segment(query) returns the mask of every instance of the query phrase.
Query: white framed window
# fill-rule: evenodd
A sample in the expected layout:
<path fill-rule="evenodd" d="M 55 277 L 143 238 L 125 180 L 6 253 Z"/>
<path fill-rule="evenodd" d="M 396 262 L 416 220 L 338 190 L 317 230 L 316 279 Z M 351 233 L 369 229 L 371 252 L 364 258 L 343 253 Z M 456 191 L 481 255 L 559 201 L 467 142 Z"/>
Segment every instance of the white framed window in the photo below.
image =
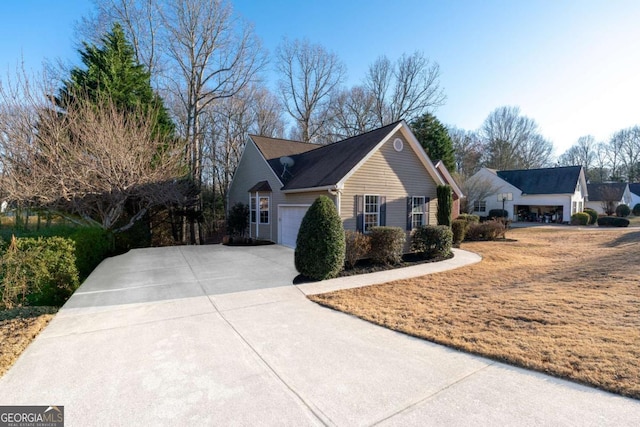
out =
<path fill-rule="evenodd" d="M 269 210 L 270 198 L 267 196 L 260 196 L 259 199 L 259 207 L 260 211 L 259 216 L 259 223 L 262 224 L 269 224 L 270 219 Z"/>
<path fill-rule="evenodd" d="M 572 215 L 576 213 L 577 211 L 577 203 L 578 202 L 574 201 L 572 203 L 572 211 L 571 213 Z"/>
<path fill-rule="evenodd" d="M 380 226 L 380 200 L 379 196 L 375 195 L 364 195 L 364 209 L 363 226 L 363 230 L 366 234 L 370 229 L 371 227 Z"/>
<path fill-rule="evenodd" d="M 473 207 L 474 212 L 486 212 L 486 201 L 484 200 L 478 200 L 474 201 L 474 209 Z"/>
<path fill-rule="evenodd" d="M 418 197 L 412 197 L 412 201 L 411 220 L 412 229 L 415 229 L 421 226 L 426 224 L 425 199 L 422 195 Z"/>
<path fill-rule="evenodd" d="M 252 196 L 251 198 L 250 196 L 250 219 L 251 223 L 256 223 L 257 216 L 256 213 L 256 197 Z"/>

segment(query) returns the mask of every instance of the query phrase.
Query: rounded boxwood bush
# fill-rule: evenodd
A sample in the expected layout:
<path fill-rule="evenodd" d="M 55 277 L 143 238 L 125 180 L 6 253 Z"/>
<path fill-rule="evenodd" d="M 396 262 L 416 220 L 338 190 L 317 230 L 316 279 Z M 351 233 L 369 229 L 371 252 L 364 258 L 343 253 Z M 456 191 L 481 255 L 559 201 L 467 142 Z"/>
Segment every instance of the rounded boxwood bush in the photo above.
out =
<path fill-rule="evenodd" d="M 632 213 L 636 216 L 640 216 L 640 203 L 638 203 L 633 207 Z"/>
<path fill-rule="evenodd" d="M 577 212 L 571 216 L 571 225 L 588 225 L 590 219 L 590 215 L 586 213 L 582 212 Z"/>
<path fill-rule="evenodd" d="M 416 229 L 412 236 L 411 246 L 412 250 L 418 253 L 424 258 L 446 257 L 450 255 L 453 241 L 453 233 L 450 227 L 440 225 L 436 226 L 430 225 L 425 225 Z"/>
<path fill-rule="evenodd" d="M 616 211 L 615 212 L 617 217 L 626 217 L 630 215 L 631 214 L 631 210 L 628 205 L 624 204 L 621 204 L 616 207 Z"/>
<path fill-rule="evenodd" d="M 614 217 L 609 216 L 603 217 L 598 218 L 598 225 L 604 227 L 608 226 L 613 227 L 627 227 L 630 223 L 628 219 L 619 217 Z"/>
<path fill-rule="evenodd" d="M 294 259 L 296 269 L 302 275 L 315 280 L 322 280 L 334 277 L 340 272 L 343 267 L 345 259 L 345 238 L 343 225 L 334 203 L 326 196 L 319 196 L 311 206 L 303 218 L 297 237 Z"/>
<path fill-rule="evenodd" d="M 357 231 L 349 230 L 345 230 L 345 266 L 348 268 L 353 268 L 359 260 L 365 258 L 370 253 L 370 239 L 368 235 L 365 235 Z"/>
<path fill-rule="evenodd" d="M 598 217 L 598 213 L 593 209 L 589 208 L 585 208 L 583 212 L 588 214 L 590 218 L 588 224 L 591 225 L 595 224 L 597 221 Z"/>
<path fill-rule="evenodd" d="M 397 264 L 401 262 L 404 249 L 404 244 L 406 240 L 406 233 L 401 227 L 380 226 L 378 227 L 372 227 L 369 234 L 371 247 L 370 252 L 371 259 L 376 263 L 383 264 Z"/>

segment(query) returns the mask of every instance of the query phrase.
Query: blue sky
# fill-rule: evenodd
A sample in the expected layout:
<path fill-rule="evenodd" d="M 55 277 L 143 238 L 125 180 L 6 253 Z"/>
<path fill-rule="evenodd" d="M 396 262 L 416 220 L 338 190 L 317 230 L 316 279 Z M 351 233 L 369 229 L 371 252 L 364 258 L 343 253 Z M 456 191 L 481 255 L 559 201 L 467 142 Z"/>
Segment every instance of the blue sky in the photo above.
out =
<path fill-rule="evenodd" d="M 640 123 L 640 0 L 503 0 L 467 1 L 397 0 L 393 2 L 378 0 L 237 0 L 233 2 L 236 11 L 255 26 L 255 31 L 269 51 L 273 51 L 283 37 L 307 39 L 337 53 L 347 66 L 350 86 L 361 81 L 369 64 L 382 54 L 394 59 L 402 54 L 420 50 L 441 66 L 441 83 L 447 96 L 446 105 L 434 112 L 444 124 L 475 130 L 493 109 L 505 105 L 516 105 L 539 124 L 543 135 L 552 140 L 559 155 L 582 135 L 593 134 L 598 140 L 605 140 L 617 130 Z M 28 68 L 38 68 L 45 58 L 78 61 L 74 46 L 73 30 L 75 22 L 92 9 L 91 0 L 23 0 L 0 2 L 0 70 L 13 69 L 22 56 Z"/>

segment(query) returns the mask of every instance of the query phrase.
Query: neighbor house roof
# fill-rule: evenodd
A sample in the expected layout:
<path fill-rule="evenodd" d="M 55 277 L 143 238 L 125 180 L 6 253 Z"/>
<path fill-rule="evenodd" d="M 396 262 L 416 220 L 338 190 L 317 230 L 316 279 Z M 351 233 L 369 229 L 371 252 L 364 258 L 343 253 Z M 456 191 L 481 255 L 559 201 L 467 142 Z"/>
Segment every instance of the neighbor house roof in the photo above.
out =
<path fill-rule="evenodd" d="M 630 192 L 640 196 L 640 183 L 632 183 L 634 184 L 629 184 L 629 186 Z"/>
<path fill-rule="evenodd" d="M 520 170 L 512 170 L 496 171 L 498 177 L 521 190 L 523 194 L 563 194 L 574 193 L 579 179 L 582 166 L 569 166 L 567 167 L 562 167 Z"/>
<path fill-rule="evenodd" d="M 593 184 L 588 184 L 587 187 L 588 187 L 589 201 L 619 201 L 623 199 L 624 193 L 626 189 L 627 185 L 626 183 L 595 183 Z"/>
<path fill-rule="evenodd" d="M 375 130 L 328 145 L 318 145 L 270 138 L 251 136 L 273 171 L 284 185 L 282 190 L 292 190 L 330 186 L 335 185 L 342 179 L 401 122 L 396 122 Z M 280 159 L 285 156 L 290 158 L 294 161 L 286 165 Z"/>
<path fill-rule="evenodd" d="M 290 156 L 306 152 L 318 148 L 318 145 L 307 143 L 283 139 L 264 137 L 265 136 L 249 135 L 259 149 L 266 160 L 278 159 L 284 156 Z"/>

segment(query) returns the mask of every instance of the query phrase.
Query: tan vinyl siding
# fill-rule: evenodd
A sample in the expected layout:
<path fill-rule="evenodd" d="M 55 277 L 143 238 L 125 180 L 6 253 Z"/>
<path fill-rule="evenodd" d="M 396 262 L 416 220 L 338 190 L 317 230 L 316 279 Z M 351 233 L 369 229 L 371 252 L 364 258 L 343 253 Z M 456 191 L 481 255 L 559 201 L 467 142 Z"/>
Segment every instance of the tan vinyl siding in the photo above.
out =
<path fill-rule="evenodd" d="M 331 195 L 328 191 L 319 191 L 317 192 L 291 193 L 285 194 L 284 201 L 283 203 L 288 204 L 306 204 L 310 205 L 319 197 L 323 195 L 328 197 L 335 202 L 335 197 Z"/>
<path fill-rule="evenodd" d="M 344 222 L 345 229 L 356 230 L 356 215 L 354 203 L 355 196 L 368 194 L 386 196 L 386 225 L 400 227 L 406 231 L 407 215 L 407 196 L 425 196 L 430 198 L 429 209 L 429 224 L 437 224 L 436 211 L 437 205 L 436 184 L 425 168 L 423 164 L 404 137 L 399 132 L 391 138 L 376 152 L 346 181 L 342 195 L 341 206 L 341 217 Z M 403 139 L 404 149 L 399 153 L 393 147 L 393 141 L 397 138 Z"/>

